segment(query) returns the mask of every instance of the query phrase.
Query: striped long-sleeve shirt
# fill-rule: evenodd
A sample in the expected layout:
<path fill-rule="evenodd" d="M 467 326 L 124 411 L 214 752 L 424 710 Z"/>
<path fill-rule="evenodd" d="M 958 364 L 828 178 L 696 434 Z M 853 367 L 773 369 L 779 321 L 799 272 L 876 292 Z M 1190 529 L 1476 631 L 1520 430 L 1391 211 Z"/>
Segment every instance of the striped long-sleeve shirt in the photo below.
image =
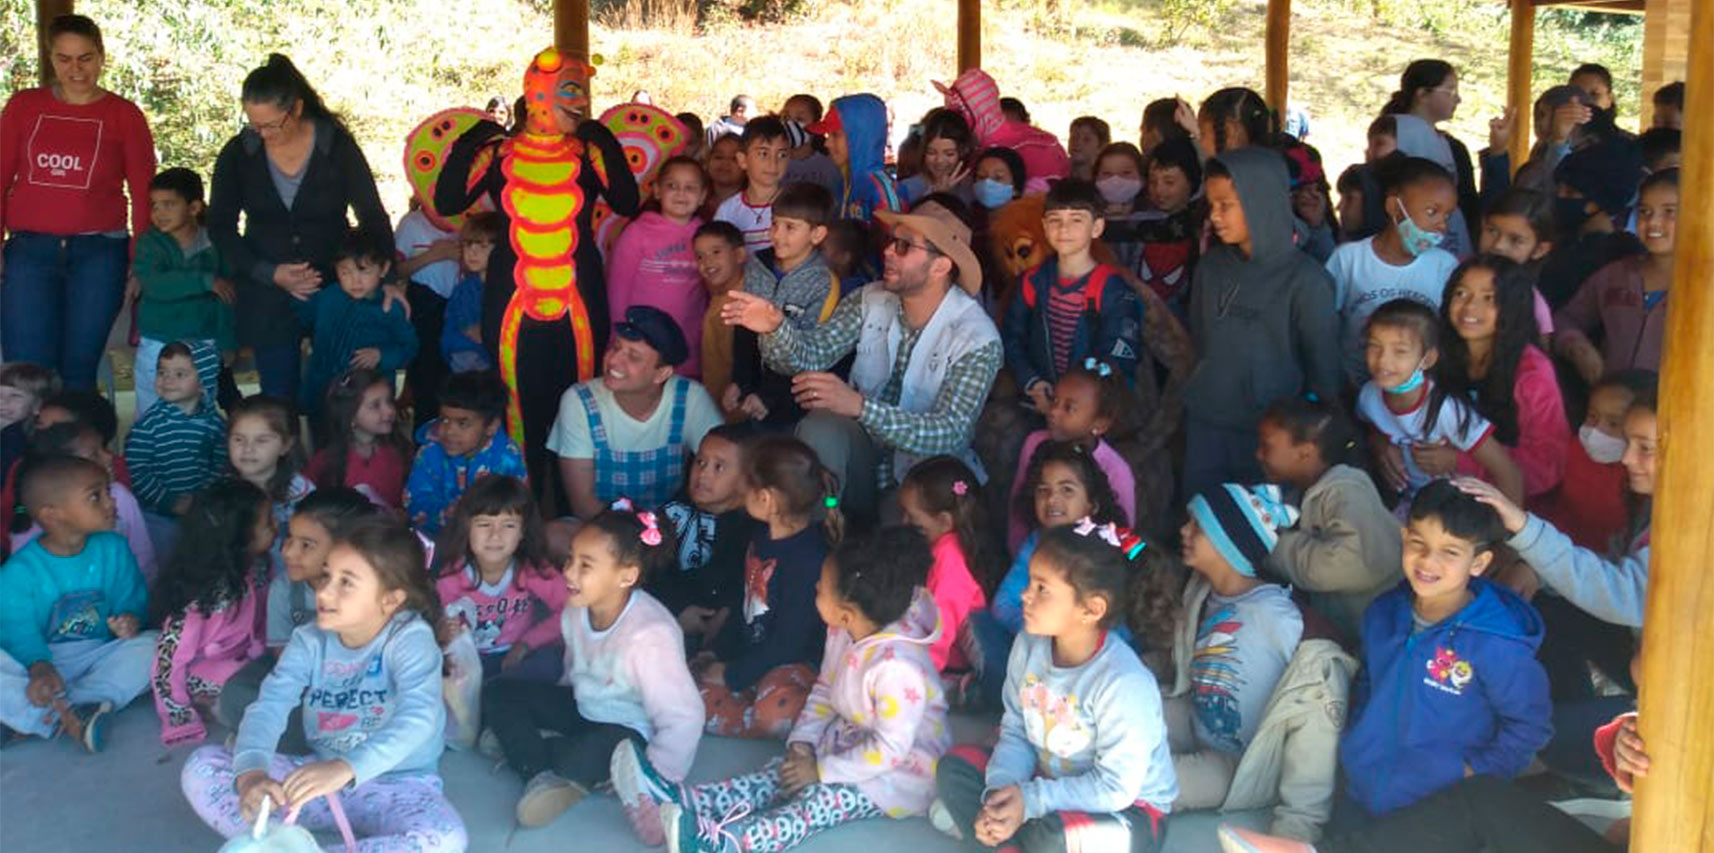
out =
<path fill-rule="evenodd" d="M 124 455 L 131 474 L 133 491 L 144 508 L 159 514 L 172 515 L 174 502 L 181 496 L 194 493 L 216 478 L 227 463 L 226 422 L 206 397 L 192 413 L 187 413 L 177 405 L 163 401 L 156 404 L 133 426 L 125 442 Z"/>

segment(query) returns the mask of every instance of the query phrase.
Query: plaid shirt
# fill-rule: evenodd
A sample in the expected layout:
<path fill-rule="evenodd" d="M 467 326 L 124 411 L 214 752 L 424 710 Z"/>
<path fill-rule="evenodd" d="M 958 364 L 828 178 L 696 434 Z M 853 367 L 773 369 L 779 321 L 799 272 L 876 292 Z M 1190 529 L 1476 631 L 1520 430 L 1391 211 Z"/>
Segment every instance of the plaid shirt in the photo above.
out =
<path fill-rule="evenodd" d="M 859 422 L 879 446 L 925 455 L 955 453 L 970 446 L 978 417 L 1003 359 L 1003 348 L 998 341 L 976 348 L 949 366 L 932 408 L 925 412 L 907 412 L 898 407 L 905 371 L 922 331 L 905 322 L 902 303 L 899 309 L 900 343 L 889 380 L 876 397 L 865 397 Z M 797 330 L 785 322 L 774 332 L 760 337 L 762 355 L 769 366 L 782 373 L 825 370 L 856 347 L 862 324 L 862 289 L 846 294 L 827 321 L 809 332 Z M 884 489 L 895 483 L 891 454 L 882 454 L 877 473 L 878 485 Z"/>

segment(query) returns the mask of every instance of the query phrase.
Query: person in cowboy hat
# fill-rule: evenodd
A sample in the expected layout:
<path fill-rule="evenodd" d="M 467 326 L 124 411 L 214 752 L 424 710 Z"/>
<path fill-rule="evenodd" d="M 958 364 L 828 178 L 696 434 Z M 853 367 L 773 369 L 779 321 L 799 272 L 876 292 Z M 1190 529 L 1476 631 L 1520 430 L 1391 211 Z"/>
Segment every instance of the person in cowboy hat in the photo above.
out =
<path fill-rule="evenodd" d="M 844 296 L 827 322 L 807 332 L 787 325 L 779 308 L 761 297 L 734 291 L 721 311 L 725 323 L 758 332 L 764 359 L 775 370 L 794 375 L 793 394 L 808 414 L 796 427 L 797 436 L 815 449 L 823 464 L 839 476 L 846 512 L 873 518 L 881 500 L 918 459 L 941 454 L 957 455 L 980 474 L 983 470 L 971 446 L 976 420 L 1003 359 L 999 332 L 979 300 L 981 268 L 970 246 L 970 228 L 952 209 L 929 199 L 907 214 L 876 210 L 875 216 L 893 230 L 885 249 L 883 277 Z M 855 356 L 849 384 L 827 370 L 853 351 Z"/>

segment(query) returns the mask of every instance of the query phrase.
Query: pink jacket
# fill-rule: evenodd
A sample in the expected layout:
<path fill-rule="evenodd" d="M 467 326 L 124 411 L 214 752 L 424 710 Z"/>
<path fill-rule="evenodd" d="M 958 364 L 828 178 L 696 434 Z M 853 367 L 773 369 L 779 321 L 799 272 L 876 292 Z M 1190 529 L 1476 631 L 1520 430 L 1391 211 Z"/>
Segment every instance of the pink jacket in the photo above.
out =
<path fill-rule="evenodd" d="M 1575 440 L 1565 414 L 1563 399 L 1552 360 L 1533 344 L 1525 347 L 1514 382 L 1513 397 L 1517 408 L 1518 436 L 1515 446 L 1505 447 L 1522 472 L 1526 496 L 1532 498 L 1553 491 L 1564 478 L 1568 448 Z M 1457 469 L 1460 474 L 1486 477 L 1486 471 L 1468 453 L 1460 453 Z"/>
<path fill-rule="evenodd" d="M 1134 525 L 1136 497 L 1135 478 L 1131 468 L 1124 458 L 1103 439 L 1098 441 L 1092 455 L 1097 465 L 1106 475 L 1122 513 L 1125 525 Z M 1031 460 L 1038 447 L 1051 436 L 1045 428 L 1028 435 L 1020 453 L 1016 476 L 1013 481 L 1012 492 L 1007 503 L 1009 521 L 1007 535 L 1007 543 L 1010 552 L 1015 554 L 1030 531 L 1036 527 L 1036 519 L 1016 510 L 1016 502 Z"/>
<path fill-rule="evenodd" d="M 524 642 L 533 650 L 555 644 L 560 638 L 559 617 L 568 597 L 568 591 L 559 573 L 515 565 L 512 578 L 505 581 L 503 590 L 496 596 L 483 591 L 473 569 L 461 561 L 455 571 L 442 575 L 436 582 L 436 588 L 450 621 L 472 632 L 479 654 L 505 653 L 515 643 Z"/>
<path fill-rule="evenodd" d="M 206 729 L 193 703 L 193 698 L 209 699 L 205 696 L 192 697 L 188 679 L 221 685 L 248 662 L 261 656 L 264 650 L 262 623 L 264 594 L 255 580 L 239 600 L 222 603 L 206 614 L 194 605 L 167 618 L 159 635 L 151 679 L 157 711 L 162 723 L 162 743 L 167 746 L 199 742 L 206 736 Z"/>
<path fill-rule="evenodd" d="M 1070 173 L 1069 156 L 1054 134 L 1035 127 L 1006 119 L 1000 107 L 998 86 L 991 76 L 979 69 L 969 69 L 962 73 L 950 87 L 935 83 L 944 97 L 947 108 L 957 110 L 971 127 L 978 148 L 1003 147 L 1015 151 L 1024 161 L 1026 173 L 1026 193 L 1046 192 L 1050 179 L 1066 178 Z"/>
<path fill-rule="evenodd" d="M 968 669 L 970 665 L 964 653 L 955 641 L 965 620 L 974 612 L 984 609 L 987 604 L 985 593 L 972 574 L 956 533 L 949 532 L 941 536 L 933 545 L 933 563 L 928 573 L 926 585 L 932 596 L 940 617 L 939 632 L 930 647 L 930 657 L 937 671 Z"/>
<path fill-rule="evenodd" d="M 689 358 L 676 369 L 679 374 L 692 378 L 700 377 L 702 325 L 709 299 L 696 266 L 692 244 L 695 232 L 704 223 L 694 217 L 681 226 L 657 212 L 649 211 L 640 215 L 620 233 L 607 267 L 610 319 L 615 323 L 622 321 L 626 309 L 634 305 L 649 305 L 660 309 L 674 318 L 686 340 Z"/>
<path fill-rule="evenodd" d="M 811 744 L 817 757 L 820 781 L 831 784 L 853 784 L 891 818 L 924 814 L 935 796 L 935 770 L 939 757 L 950 747 L 951 737 L 947 722 L 947 702 L 927 649 L 940 636 L 939 619 L 933 599 L 920 587 L 904 617 L 855 643 L 845 629 L 828 629 L 822 669 L 787 742 Z"/>

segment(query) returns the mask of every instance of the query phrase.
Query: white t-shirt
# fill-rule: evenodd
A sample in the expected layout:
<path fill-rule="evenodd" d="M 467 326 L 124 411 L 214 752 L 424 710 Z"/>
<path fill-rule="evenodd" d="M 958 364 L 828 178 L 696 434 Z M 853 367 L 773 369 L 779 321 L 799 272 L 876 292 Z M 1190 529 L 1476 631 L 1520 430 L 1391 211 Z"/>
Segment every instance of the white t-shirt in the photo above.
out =
<path fill-rule="evenodd" d="M 664 385 L 661 399 L 655 410 L 646 421 L 635 420 L 622 409 L 600 378 L 583 384 L 591 392 L 605 430 L 609 449 L 621 452 L 641 452 L 666 446 L 670 438 L 671 412 L 678 383 L 688 383 L 682 438 L 687 449 L 697 447 L 707 432 L 723 421 L 712 398 L 701 384 L 675 375 Z M 558 414 L 547 442 L 548 449 L 564 459 L 594 459 L 595 450 L 586 410 L 577 393 L 577 385 L 562 394 Z"/>
<path fill-rule="evenodd" d="M 1415 407 L 1405 412 L 1394 412 L 1385 402 L 1383 392 L 1375 382 L 1369 380 L 1362 388 L 1358 395 L 1357 414 L 1361 419 L 1371 424 L 1394 444 L 1406 450 L 1403 459 L 1407 475 L 1407 490 L 1413 493 L 1434 479 L 1416 466 L 1408 448 L 1417 445 L 1429 445 L 1447 442 L 1466 453 L 1479 445 L 1494 431 L 1491 423 L 1459 399 L 1450 396 L 1442 405 L 1433 424 L 1427 423 L 1428 405 L 1433 389 L 1432 382 L 1425 382 L 1425 392 Z M 1460 420 L 1468 413 L 1465 429 L 1459 430 Z"/>
<path fill-rule="evenodd" d="M 1341 341 L 1344 348 L 1347 379 L 1356 386 L 1368 381 L 1363 333 L 1367 320 L 1382 304 L 1397 299 L 1410 299 L 1438 311 L 1446 282 L 1459 261 L 1453 254 L 1437 248 L 1428 250 L 1405 266 L 1394 266 L 1376 255 L 1371 238 L 1338 246 L 1325 265 L 1335 284 L 1335 307 L 1341 318 Z"/>
<path fill-rule="evenodd" d="M 424 252 L 437 240 L 455 238 L 455 233 L 441 230 L 433 224 L 421 210 L 412 210 L 400 219 L 394 234 L 395 245 L 399 254 L 408 259 Z M 428 287 L 443 298 L 449 298 L 458 281 L 460 269 L 459 264 L 453 261 L 437 261 L 418 270 L 409 278 Z"/>
<path fill-rule="evenodd" d="M 745 193 L 741 191 L 720 204 L 714 217 L 716 221 L 729 222 L 738 228 L 743 235 L 745 247 L 751 253 L 764 249 L 771 248 L 770 231 L 772 218 L 771 205 L 753 206 L 745 200 Z"/>

